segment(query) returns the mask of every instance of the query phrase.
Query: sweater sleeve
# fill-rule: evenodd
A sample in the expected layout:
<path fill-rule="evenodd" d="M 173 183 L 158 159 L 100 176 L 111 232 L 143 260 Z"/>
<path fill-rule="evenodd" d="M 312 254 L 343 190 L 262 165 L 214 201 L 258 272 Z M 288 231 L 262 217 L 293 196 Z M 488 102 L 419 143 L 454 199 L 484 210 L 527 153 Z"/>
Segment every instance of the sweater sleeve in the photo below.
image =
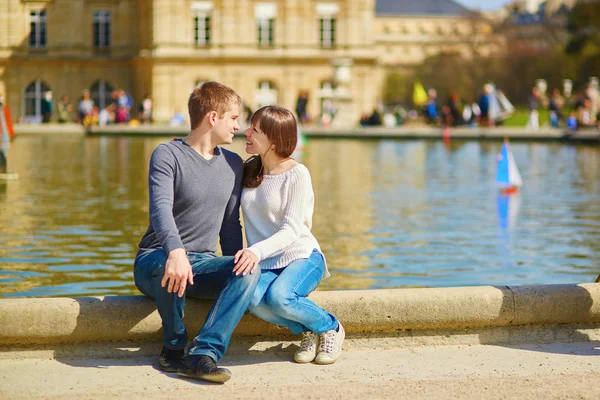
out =
<path fill-rule="evenodd" d="M 305 166 L 299 166 L 291 175 L 288 183 L 287 192 L 287 202 L 284 212 L 281 227 L 270 237 L 252 245 L 249 250 L 256 254 L 260 261 L 273 256 L 283 253 L 286 249 L 289 246 L 300 237 L 304 219 L 305 211 L 314 197 L 310 175 Z"/>
<path fill-rule="evenodd" d="M 172 250 L 179 248 L 184 248 L 173 214 L 175 170 L 175 157 L 165 146 L 159 145 L 154 151 L 150 160 L 149 177 L 149 206 L 150 222 L 160 243 L 162 248 L 168 253 Z"/>
<path fill-rule="evenodd" d="M 225 213 L 219 236 L 220 236 L 220 243 L 223 255 L 227 256 L 231 256 L 235 255 L 237 251 L 241 249 L 243 245 L 243 241 L 240 220 L 240 202 L 243 171 L 243 164 L 240 158 L 238 163 L 237 161 L 233 168 L 235 175 L 235 180 L 234 187 L 229 200 L 226 206 Z"/>

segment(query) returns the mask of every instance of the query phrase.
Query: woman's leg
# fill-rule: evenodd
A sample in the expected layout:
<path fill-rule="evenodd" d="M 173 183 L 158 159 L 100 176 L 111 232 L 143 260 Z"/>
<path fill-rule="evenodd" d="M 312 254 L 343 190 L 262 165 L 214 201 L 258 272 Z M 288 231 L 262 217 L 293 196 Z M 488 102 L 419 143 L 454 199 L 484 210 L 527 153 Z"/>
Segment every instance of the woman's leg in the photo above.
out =
<path fill-rule="evenodd" d="M 288 320 L 273 313 L 266 304 L 265 299 L 265 294 L 272 283 L 278 277 L 282 270 L 266 270 L 261 272 L 261 276 L 248 309 L 250 313 L 268 322 L 278 325 L 286 327 L 295 334 L 298 334 L 308 329 L 295 321 Z"/>
<path fill-rule="evenodd" d="M 282 317 L 274 313 L 268 306 L 263 298 L 258 305 L 254 306 L 250 305 L 248 311 L 252 314 L 268 322 L 288 328 L 293 334 L 299 334 L 309 329 L 301 324 L 295 321 L 290 320 Z"/>
<path fill-rule="evenodd" d="M 272 313 L 286 320 L 295 321 L 314 333 L 318 334 L 337 329 L 339 323 L 335 316 L 327 312 L 306 297 L 317 287 L 322 277 L 324 266 L 323 256 L 316 249 L 309 258 L 296 260 L 286 267 L 272 283 L 265 294 L 266 305 Z"/>

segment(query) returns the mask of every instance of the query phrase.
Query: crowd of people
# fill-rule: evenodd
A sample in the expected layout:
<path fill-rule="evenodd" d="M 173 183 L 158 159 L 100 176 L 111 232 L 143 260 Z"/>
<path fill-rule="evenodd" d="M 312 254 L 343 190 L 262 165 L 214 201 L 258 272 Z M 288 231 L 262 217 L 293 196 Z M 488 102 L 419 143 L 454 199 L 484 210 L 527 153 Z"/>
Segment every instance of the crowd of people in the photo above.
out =
<path fill-rule="evenodd" d="M 53 106 L 52 93 L 49 91 L 45 93 L 41 101 L 42 124 L 51 122 L 56 111 L 56 121 L 60 123 L 76 122 L 85 126 L 134 123 L 152 123 L 152 99 L 149 94 L 145 95 L 137 108 L 137 113 L 135 112 L 133 99 L 131 95 L 122 89 L 116 89 L 111 92 L 110 98 L 106 100 L 106 104 L 101 105 L 93 99 L 89 90 L 84 90 L 79 100 L 74 107 L 67 94 L 62 95 L 56 105 L 56 110 Z"/>
<path fill-rule="evenodd" d="M 383 107 L 376 108 L 370 113 L 364 113 L 358 123 L 362 126 L 397 126 L 409 121 L 423 119 L 428 125 L 447 126 L 453 127 L 460 126 L 491 126 L 502 125 L 513 115 L 515 108 L 502 91 L 491 84 L 485 84 L 477 101 L 470 99 L 465 101 L 455 92 L 450 92 L 446 101 L 440 103 L 436 90 L 432 88 L 427 91 L 425 102 L 411 111 L 401 106 L 397 106 L 387 112 L 383 112 Z M 527 128 L 537 129 L 546 122 L 540 120 L 540 111 L 546 108 L 548 117 L 547 124 L 555 128 L 564 127 L 574 130 L 580 128 L 600 127 L 600 93 L 595 85 L 589 83 L 583 91 L 574 94 L 561 92 L 557 87 L 548 94 L 536 87 L 532 87 L 527 104 L 528 115 Z"/>
<path fill-rule="evenodd" d="M 426 92 L 426 100 L 411 109 L 400 106 L 396 106 L 385 111 L 383 106 L 376 107 L 369 113 L 364 113 L 359 120 L 359 126 L 383 126 L 390 127 L 402 125 L 408 121 L 423 120 L 430 125 L 455 127 L 460 126 L 488 126 L 502 125 L 516 110 L 502 91 L 491 84 L 485 84 L 479 98 L 464 100 L 454 91 L 450 92 L 446 101 L 440 101 L 436 90 L 432 88 Z M 52 92 L 46 92 L 41 100 L 41 121 L 46 124 L 55 118 L 59 123 L 76 122 L 88 127 L 95 125 L 152 123 L 153 119 L 153 108 L 152 99 L 149 94 L 145 95 L 135 111 L 133 99 L 130 94 L 121 89 L 112 90 L 110 97 L 102 106 L 93 99 L 89 90 L 84 90 L 77 104 L 73 105 L 66 94 L 62 95 L 54 110 Z M 600 127 L 600 93 L 596 85 L 588 84 L 583 91 L 574 94 L 562 92 L 556 88 L 548 94 L 537 87 L 532 87 L 527 103 L 528 115 L 527 128 L 537 129 L 546 123 L 553 127 L 565 127 L 572 130 L 580 128 Z M 298 95 L 295 110 L 299 125 L 317 123 L 323 126 L 330 126 L 337 113 L 337 108 L 333 99 L 321 99 L 321 112 L 319 118 L 311 118 L 308 113 L 309 91 L 302 90 Z M 173 125 L 182 125 L 185 121 L 184 114 L 176 114 L 169 123 Z M 540 112 L 543 108 L 547 110 L 548 122 L 540 121 Z M 251 108 L 244 104 L 243 111 L 248 120 L 252 113 Z"/>

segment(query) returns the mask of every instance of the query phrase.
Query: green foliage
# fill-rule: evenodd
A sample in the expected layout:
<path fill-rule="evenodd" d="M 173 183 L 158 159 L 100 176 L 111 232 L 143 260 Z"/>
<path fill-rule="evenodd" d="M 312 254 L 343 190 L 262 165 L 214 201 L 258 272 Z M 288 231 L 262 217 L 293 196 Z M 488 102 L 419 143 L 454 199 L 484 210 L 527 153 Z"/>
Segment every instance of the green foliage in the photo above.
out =
<path fill-rule="evenodd" d="M 484 82 L 494 82 L 514 104 L 526 106 L 528 98 L 537 79 L 546 79 L 549 93 L 556 87 L 562 90 L 564 78 L 573 80 L 573 93 L 581 92 L 592 76 L 600 76 L 600 0 L 578 2 L 569 15 L 568 28 L 571 38 L 568 44 L 563 48 L 539 48 L 525 44 L 509 43 L 506 52 L 488 57 L 477 56 L 468 59 L 457 53 L 443 53 L 427 58 L 416 70 L 414 76 L 391 73 L 387 78 L 384 93 L 384 99 L 387 104 L 411 104 L 410 95 L 413 82 L 418 78 L 425 88 L 435 88 L 438 93 L 438 105 L 446 102 L 450 93 L 455 92 L 464 101 L 476 101 L 481 93 Z"/>
<path fill-rule="evenodd" d="M 487 82 L 492 82 L 505 93 L 512 103 L 525 105 L 532 88 L 537 79 L 546 79 L 549 92 L 554 88 L 562 88 L 562 80 L 566 78 L 575 78 L 577 66 L 573 58 L 565 55 L 562 51 L 548 50 L 537 50 L 527 47 L 512 46 L 506 54 L 501 54 L 494 57 L 476 57 L 472 59 L 466 59 L 456 54 L 440 54 L 426 59 L 418 69 L 416 78 L 420 78 L 426 88 L 435 88 L 438 93 L 438 103 L 445 103 L 451 91 L 457 93 L 463 101 L 476 101 L 481 94 L 483 85 Z"/>
<path fill-rule="evenodd" d="M 584 2 L 578 2 L 570 12 L 568 22 L 568 27 L 569 31 L 572 35 L 570 40 L 566 48 L 567 54 L 582 54 L 586 48 L 595 48 L 597 53 L 600 43 L 600 1 L 588 1 Z"/>
<path fill-rule="evenodd" d="M 389 105 L 406 104 L 411 95 L 412 83 L 412 79 L 398 72 L 392 72 L 387 75 L 384 86 L 384 93 L 383 95 L 385 104 Z"/>

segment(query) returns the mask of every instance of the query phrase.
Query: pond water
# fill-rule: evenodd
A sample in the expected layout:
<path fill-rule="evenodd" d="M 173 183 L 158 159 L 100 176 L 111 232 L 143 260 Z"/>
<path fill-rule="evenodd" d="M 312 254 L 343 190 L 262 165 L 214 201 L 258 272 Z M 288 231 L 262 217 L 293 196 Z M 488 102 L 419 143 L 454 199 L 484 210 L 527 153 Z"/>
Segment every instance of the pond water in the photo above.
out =
<path fill-rule="evenodd" d="M 460 141 L 449 145 L 436 141 L 312 139 L 297 158 L 311 170 L 316 201 L 313 230 L 326 256 L 333 276 L 323 281 L 320 290 L 489 285 L 510 285 L 593 282 L 600 271 L 600 147 L 554 143 L 512 143 L 512 150 L 525 184 L 518 195 L 500 196 L 494 184 L 497 157 L 501 142 Z M 138 242 L 148 225 L 147 164 L 153 148 L 169 138 L 47 137 L 21 137 L 12 143 L 8 155 L 9 168 L 20 176 L 18 181 L 0 181 L 0 296 L 62 296 L 139 294 L 133 283 L 132 264 Z M 236 140 L 229 148 L 243 155 L 244 140 Z"/>

